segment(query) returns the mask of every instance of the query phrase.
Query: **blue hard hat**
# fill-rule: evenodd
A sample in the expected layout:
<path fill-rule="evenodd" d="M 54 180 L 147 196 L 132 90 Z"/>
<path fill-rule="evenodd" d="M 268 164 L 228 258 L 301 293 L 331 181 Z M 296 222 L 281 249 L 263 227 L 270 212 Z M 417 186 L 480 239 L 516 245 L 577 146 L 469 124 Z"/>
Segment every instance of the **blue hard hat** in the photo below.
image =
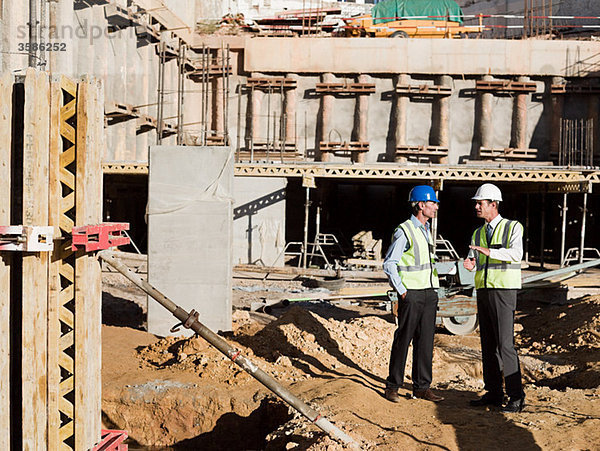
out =
<path fill-rule="evenodd" d="M 434 190 L 431 186 L 427 185 L 420 185 L 415 187 L 410 191 L 409 198 L 409 202 L 431 201 L 436 202 L 440 202 L 437 198 Z"/>

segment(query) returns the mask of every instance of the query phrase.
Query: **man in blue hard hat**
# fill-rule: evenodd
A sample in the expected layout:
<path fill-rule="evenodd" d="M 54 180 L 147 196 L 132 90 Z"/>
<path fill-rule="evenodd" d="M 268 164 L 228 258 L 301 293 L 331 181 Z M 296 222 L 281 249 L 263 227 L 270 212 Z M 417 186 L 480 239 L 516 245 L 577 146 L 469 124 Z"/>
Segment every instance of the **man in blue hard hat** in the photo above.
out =
<path fill-rule="evenodd" d="M 439 284 L 438 275 L 434 265 L 434 247 L 429 220 L 435 217 L 439 203 L 435 192 L 431 186 L 419 185 L 410 190 L 409 199 L 412 210 L 412 216 L 397 227 L 383 264 L 383 268 L 389 279 L 390 285 L 398 292 L 398 325 L 392 345 L 389 369 L 385 392 L 385 398 L 393 402 L 400 402 L 398 390 L 403 384 L 405 367 L 409 346 L 412 340 L 413 346 L 412 379 L 413 383 L 413 397 L 435 402 L 443 401 L 442 397 L 431 392 L 433 348 Z"/>

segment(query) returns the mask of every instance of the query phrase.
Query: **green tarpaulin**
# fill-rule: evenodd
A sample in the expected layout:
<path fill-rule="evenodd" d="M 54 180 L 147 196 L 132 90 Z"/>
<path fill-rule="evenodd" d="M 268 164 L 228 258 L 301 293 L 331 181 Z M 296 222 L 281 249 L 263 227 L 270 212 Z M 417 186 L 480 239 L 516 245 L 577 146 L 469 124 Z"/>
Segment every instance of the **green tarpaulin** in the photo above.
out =
<path fill-rule="evenodd" d="M 386 0 L 375 4 L 371 11 L 375 24 L 399 20 L 398 18 L 410 18 L 416 16 L 421 20 L 448 20 L 463 23 L 463 12 L 459 5 L 453 0 Z"/>

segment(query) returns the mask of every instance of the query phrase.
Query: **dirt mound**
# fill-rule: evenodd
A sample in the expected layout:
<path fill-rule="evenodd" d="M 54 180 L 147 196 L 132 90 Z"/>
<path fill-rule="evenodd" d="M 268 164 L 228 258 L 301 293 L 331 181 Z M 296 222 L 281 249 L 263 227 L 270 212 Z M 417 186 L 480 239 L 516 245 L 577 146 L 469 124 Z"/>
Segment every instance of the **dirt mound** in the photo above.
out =
<path fill-rule="evenodd" d="M 578 302 L 562 306 L 540 307 L 532 314 L 522 319 L 523 330 L 519 335 L 519 346 L 526 351 L 562 352 L 583 349 L 600 349 L 600 296 L 589 296 Z"/>
<path fill-rule="evenodd" d="M 536 358 L 538 365 L 527 375 L 535 384 L 559 389 L 572 388 L 593 388 L 600 387 L 600 296 L 589 296 L 571 304 L 562 306 L 546 306 L 537 308 L 534 312 L 521 319 L 522 328 L 517 335 L 516 341 L 521 353 Z M 527 356 L 522 360 L 527 363 Z"/>

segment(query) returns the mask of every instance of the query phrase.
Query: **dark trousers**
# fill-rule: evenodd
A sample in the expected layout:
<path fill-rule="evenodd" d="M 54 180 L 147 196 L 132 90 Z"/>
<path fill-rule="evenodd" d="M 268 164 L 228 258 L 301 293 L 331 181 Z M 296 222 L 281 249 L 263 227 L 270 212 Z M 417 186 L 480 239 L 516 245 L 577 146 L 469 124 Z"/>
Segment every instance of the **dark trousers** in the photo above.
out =
<path fill-rule="evenodd" d="M 413 390 L 421 390 L 429 388 L 432 380 L 432 362 L 436 315 L 438 299 L 436 290 L 432 289 L 424 290 L 408 290 L 404 300 L 400 299 L 398 307 L 398 327 L 395 333 L 391 351 L 387 388 L 394 389 L 399 389 L 403 385 L 405 367 L 409 345 L 413 341 L 413 357 L 412 370 Z"/>
<path fill-rule="evenodd" d="M 502 387 L 503 377 L 506 393 L 511 398 L 520 398 L 524 396 L 522 387 L 520 367 L 518 356 L 514 346 L 514 314 L 516 307 L 517 289 L 477 289 L 477 300 L 483 368 L 483 378 L 486 391 L 495 397 L 502 397 L 504 392 Z"/>

